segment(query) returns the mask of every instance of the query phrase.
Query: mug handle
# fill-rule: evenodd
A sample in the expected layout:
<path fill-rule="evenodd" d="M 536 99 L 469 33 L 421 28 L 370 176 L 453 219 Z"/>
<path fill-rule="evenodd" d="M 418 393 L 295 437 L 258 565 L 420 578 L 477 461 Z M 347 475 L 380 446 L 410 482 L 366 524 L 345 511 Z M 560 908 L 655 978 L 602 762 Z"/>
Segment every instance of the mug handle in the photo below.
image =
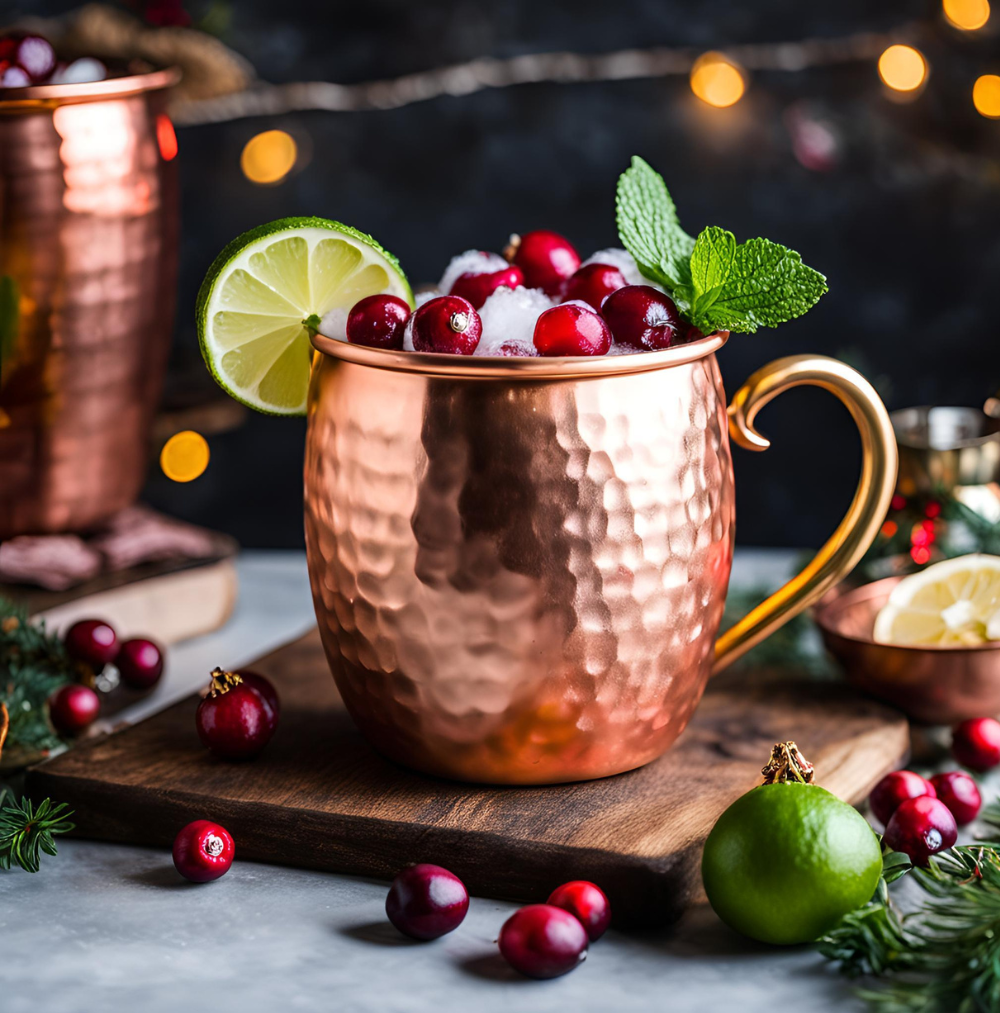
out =
<path fill-rule="evenodd" d="M 861 374 L 844 363 L 826 356 L 800 355 L 778 359 L 755 372 L 736 393 L 728 409 L 730 437 L 744 449 L 762 451 L 771 443 L 757 432 L 753 424 L 759 410 L 784 391 L 802 385 L 818 386 L 836 395 L 849 410 L 860 432 L 863 452 L 862 470 L 853 502 L 834 533 L 805 568 L 718 638 L 715 647 L 713 676 L 823 596 L 859 562 L 877 534 L 885 518 L 895 487 L 898 457 L 893 429 L 887 411 L 875 390 Z"/>

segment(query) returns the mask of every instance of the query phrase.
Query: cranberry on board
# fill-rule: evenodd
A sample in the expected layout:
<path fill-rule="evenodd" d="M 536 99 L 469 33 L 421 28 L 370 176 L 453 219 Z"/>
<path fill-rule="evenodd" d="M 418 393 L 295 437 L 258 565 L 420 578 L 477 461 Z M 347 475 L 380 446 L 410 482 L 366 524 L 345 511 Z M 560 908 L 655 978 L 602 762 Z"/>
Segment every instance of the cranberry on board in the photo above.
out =
<path fill-rule="evenodd" d="M 934 786 L 928 781 L 915 772 L 907 770 L 900 770 L 888 774 L 876 784 L 869 797 L 869 802 L 873 815 L 885 826 L 899 805 L 907 799 L 928 795 L 932 797 L 936 795 Z"/>
<path fill-rule="evenodd" d="M 245 670 L 241 670 L 239 674 L 243 682 L 258 692 L 271 710 L 275 727 L 280 715 L 280 697 L 270 680 L 256 672 Z"/>
<path fill-rule="evenodd" d="M 955 818 L 956 823 L 960 826 L 970 823 L 979 813 L 982 803 L 982 798 L 975 780 L 967 773 L 960 771 L 952 771 L 935 775 L 931 780 L 938 797 L 947 807 Z"/>
<path fill-rule="evenodd" d="M 99 670 L 106 664 L 112 662 L 118 654 L 119 647 L 115 630 L 105 621 L 94 619 L 86 619 L 74 623 L 67 632 L 64 638 L 65 648 L 72 658 L 90 665 Z"/>
<path fill-rule="evenodd" d="M 564 282 L 580 268 L 581 259 L 575 249 L 562 235 L 546 230 L 536 230 L 520 236 L 512 235 L 506 253 L 510 261 L 522 270 L 526 287 L 543 289 L 548 295 L 557 296 Z"/>
<path fill-rule="evenodd" d="M 893 850 L 907 854 L 915 865 L 926 866 L 930 856 L 954 845 L 957 839 L 957 827 L 955 818 L 945 804 L 936 798 L 926 795 L 903 801 L 896 810 L 885 829 L 884 843 Z"/>
<path fill-rule="evenodd" d="M 86 729 L 97 717 L 100 707 L 99 697 L 93 689 L 79 684 L 68 684 L 57 689 L 49 699 L 49 716 L 56 731 L 65 736 L 75 735 Z"/>
<path fill-rule="evenodd" d="M 412 333 L 414 350 L 420 352 L 430 352 L 450 354 L 472 355 L 478 345 L 482 332 L 482 324 L 478 313 L 469 301 L 457 295 L 448 295 L 429 300 L 414 312 L 412 320 Z"/>
<path fill-rule="evenodd" d="M 217 756 L 231 760 L 249 759 L 259 754 L 273 735 L 276 725 L 271 709 L 259 692 L 243 681 L 238 674 L 214 669 L 208 693 L 200 702 L 196 714 L 196 727 L 202 742 Z"/>
<path fill-rule="evenodd" d="M 394 350 L 401 349 L 403 344 L 403 331 L 411 313 L 409 305 L 402 299 L 389 295 L 374 295 L 362 299 L 354 305 L 349 314 L 346 325 L 346 336 L 350 343 L 371 347 Z"/>
<path fill-rule="evenodd" d="M 519 972 L 529 977 L 541 979 L 553 978 L 571 971 L 586 958 L 588 942 L 587 931 L 577 918 L 564 909 L 547 904 L 535 904 L 517 910 L 503 925 L 498 940 L 500 951 L 508 963 Z"/>
<path fill-rule="evenodd" d="M 233 838 L 220 824 L 207 820 L 197 820 L 186 825 L 176 836 L 172 850 L 173 863 L 178 872 L 188 880 L 198 883 L 208 882 L 219 878 L 225 874 L 232 865 L 235 849 Z"/>
<path fill-rule="evenodd" d="M 579 300 L 587 303 L 596 310 L 600 311 L 605 300 L 614 292 L 627 286 L 627 282 L 621 271 L 616 266 L 600 263 L 591 263 L 581 267 L 563 284 L 562 295 L 564 301 Z"/>
<path fill-rule="evenodd" d="M 486 301 L 498 288 L 505 287 L 513 289 L 524 285 L 524 276 L 520 268 L 515 265 L 511 265 L 503 269 L 487 273 L 468 272 L 460 275 L 452 286 L 449 294 L 460 296 L 469 301 L 476 310 L 480 309 Z"/>
<path fill-rule="evenodd" d="M 162 676 L 164 665 L 163 653 L 160 647 L 152 641 L 144 638 L 135 638 L 123 642 L 114 661 L 119 671 L 122 679 L 128 686 L 137 689 L 148 689 L 155 685 Z"/>
<path fill-rule="evenodd" d="M 449 871 L 439 866 L 425 863 L 412 866 L 399 873 L 393 881 L 387 896 L 385 905 L 388 918 L 399 931 L 418 940 L 432 940 L 452 931 L 464 920 L 469 906 L 468 892 L 460 879 Z"/>
<path fill-rule="evenodd" d="M 601 889 L 590 881 L 571 881 L 556 888 L 548 898 L 548 904 L 565 910 L 574 915 L 584 927 L 591 942 L 594 942 L 604 934 L 610 924 L 611 916 L 610 904 L 607 897 Z"/>
<path fill-rule="evenodd" d="M 611 333 L 601 315 L 585 304 L 577 303 L 563 303 L 541 313 L 536 321 L 533 338 L 535 347 L 541 356 L 589 356 L 606 354 L 611 345 Z"/>
<path fill-rule="evenodd" d="M 957 761 L 967 767 L 978 772 L 984 772 L 1000 764 L 1000 722 L 990 717 L 983 717 L 964 721 L 955 727 L 952 734 L 952 753 Z"/>
<path fill-rule="evenodd" d="M 679 341 L 685 332 L 685 326 L 673 301 L 669 296 L 650 286 L 645 285 L 624 286 L 609 295 L 602 308 L 602 313 L 617 343 L 650 351 L 668 348 Z"/>

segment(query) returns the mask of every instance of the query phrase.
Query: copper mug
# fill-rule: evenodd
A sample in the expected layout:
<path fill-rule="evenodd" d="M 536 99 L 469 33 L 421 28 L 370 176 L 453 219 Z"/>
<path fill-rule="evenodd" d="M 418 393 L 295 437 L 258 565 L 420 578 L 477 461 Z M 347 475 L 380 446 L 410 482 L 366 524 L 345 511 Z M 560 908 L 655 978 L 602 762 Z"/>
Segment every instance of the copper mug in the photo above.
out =
<path fill-rule="evenodd" d="M 347 708 L 372 745 L 391 759 L 432 774 L 485 783 L 538 784 L 590 779 L 634 769 L 661 755 L 683 730 L 712 675 L 820 597 L 857 562 L 878 531 L 893 492 L 897 461 L 891 423 L 875 391 L 859 373 L 832 358 L 800 355 L 775 361 L 752 376 L 727 409 L 715 354 L 729 336 L 721 333 L 676 349 L 618 357 L 480 359 L 368 349 L 316 335 L 305 465 L 305 528 L 312 592 L 327 658 Z M 861 481 L 845 519 L 807 568 L 717 640 L 733 555 L 734 491 L 729 436 L 751 450 L 769 446 L 752 425 L 759 409 L 783 391 L 806 383 L 828 389 L 849 408 L 861 433 L 864 451 Z"/>

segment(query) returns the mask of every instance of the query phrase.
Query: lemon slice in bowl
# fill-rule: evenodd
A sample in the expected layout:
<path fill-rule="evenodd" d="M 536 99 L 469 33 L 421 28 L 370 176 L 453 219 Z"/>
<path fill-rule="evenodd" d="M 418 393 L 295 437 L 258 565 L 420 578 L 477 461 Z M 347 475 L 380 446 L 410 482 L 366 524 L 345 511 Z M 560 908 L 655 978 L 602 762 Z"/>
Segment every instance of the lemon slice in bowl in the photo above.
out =
<path fill-rule="evenodd" d="M 974 554 L 940 562 L 905 578 L 896 585 L 876 619 L 873 638 L 880 643 L 916 646 L 973 646 L 1000 639 L 1000 556 Z"/>
<path fill-rule="evenodd" d="M 199 340 L 203 356 L 216 381 L 235 399 L 263 413 L 298 416 L 305 413 L 311 358 L 310 331 L 319 329 L 319 320 L 332 310 L 348 311 L 359 299 L 379 293 L 400 297 L 413 306 L 412 290 L 396 259 L 368 235 L 334 221 L 317 218 L 286 218 L 258 227 L 239 236 L 225 247 L 210 267 L 199 292 L 196 309 Z"/>

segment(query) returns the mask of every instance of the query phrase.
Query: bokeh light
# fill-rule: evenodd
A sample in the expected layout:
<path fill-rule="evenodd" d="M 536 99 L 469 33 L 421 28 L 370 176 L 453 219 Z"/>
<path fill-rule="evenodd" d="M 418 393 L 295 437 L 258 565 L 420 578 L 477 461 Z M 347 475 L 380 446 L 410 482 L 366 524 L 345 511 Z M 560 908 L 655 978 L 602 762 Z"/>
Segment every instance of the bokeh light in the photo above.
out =
<path fill-rule="evenodd" d="M 175 130 L 171 121 L 166 114 L 159 114 L 156 118 L 156 136 L 161 156 L 166 162 L 174 159 L 178 153 L 178 143 Z"/>
<path fill-rule="evenodd" d="M 922 54 L 916 49 L 906 45 L 896 44 L 887 48 L 880 57 L 878 63 L 878 71 L 881 78 L 888 87 L 901 92 L 912 92 L 923 84 L 927 75 L 927 64 Z"/>
<path fill-rule="evenodd" d="M 973 102 L 978 112 L 985 117 L 992 118 L 1000 118 L 1000 76 L 993 74 L 981 75 L 976 81 L 973 90 Z"/>
<path fill-rule="evenodd" d="M 969 31 L 975 30 L 984 26 L 990 17 L 990 7 L 989 0 L 943 0 L 943 9 L 945 16 L 950 23 L 957 28 Z"/>
<path fill-rule="evenodd" d="M 243 149 L 240 162 L 243 173 L 252 182 L 263 185 L 279 183 L 292 169 L 295 165 L 298 153 L 296 142 L 287 132 L 280 130 L 270 130 L 258 134 L 249 140 Z"/>
<path fill-rule="evenodd" d="M 745 72 L 720 52 L 708 52 L 699 57 L 692 68 L 690 76 L 690 85 L 695 95 L 704 102 L 716 108 L 723 108 L 731 106 L 740 100 L 746 90 Z"/>
<path fill-rule="evenodd" d="M 208 443 L 200 433 L 189 430 L 177 433 L 168 440 L 161 451 L 160 458 L 161 469 L 167 477 L 176 482 L 189 482 L 199 477 L 206 470 L 210 456 Z"/>

